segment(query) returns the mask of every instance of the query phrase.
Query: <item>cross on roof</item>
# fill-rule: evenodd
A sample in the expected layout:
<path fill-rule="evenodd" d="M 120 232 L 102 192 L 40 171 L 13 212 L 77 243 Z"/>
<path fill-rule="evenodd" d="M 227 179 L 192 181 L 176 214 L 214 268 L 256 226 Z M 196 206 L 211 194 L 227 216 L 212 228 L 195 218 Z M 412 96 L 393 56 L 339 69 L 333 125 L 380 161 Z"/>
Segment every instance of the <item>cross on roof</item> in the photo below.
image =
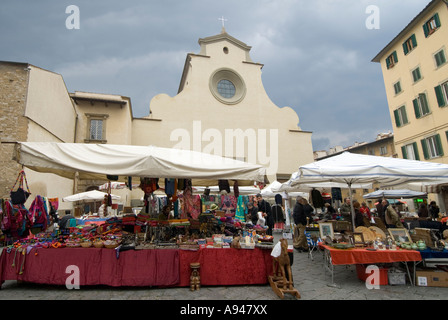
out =
<path fill-rule="evenodd" d="M 219 20 L 222 22 L 222 26 L 224 29 L 224 22 L 229 20 L 225 19 L 223 16 L 220 18 L 217 19 Z"/>

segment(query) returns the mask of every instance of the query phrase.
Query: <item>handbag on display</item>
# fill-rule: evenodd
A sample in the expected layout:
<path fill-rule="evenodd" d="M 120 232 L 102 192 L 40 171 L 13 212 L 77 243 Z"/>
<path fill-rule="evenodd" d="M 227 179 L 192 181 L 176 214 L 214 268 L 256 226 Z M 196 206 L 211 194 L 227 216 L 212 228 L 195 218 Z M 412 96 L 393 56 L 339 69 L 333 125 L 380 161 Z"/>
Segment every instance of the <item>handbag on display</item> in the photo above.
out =
<path fill-rule="evenodd" d="M 27 182 L 25 172 L 22 170 L 18 175 L 18 176 L 15 183 L 11 189 L 10 194 L 11 202 L 16 205 L 17 204 L 24 204 L 27 200 L 31 193 Z M 19 181 L 19 185 L 17 189 L 18 190 L 13 191 L 16 186 Z M 23 182 L 25 179 L 26 188 L 27 190 L 24 189 L 24 185 Z"/>

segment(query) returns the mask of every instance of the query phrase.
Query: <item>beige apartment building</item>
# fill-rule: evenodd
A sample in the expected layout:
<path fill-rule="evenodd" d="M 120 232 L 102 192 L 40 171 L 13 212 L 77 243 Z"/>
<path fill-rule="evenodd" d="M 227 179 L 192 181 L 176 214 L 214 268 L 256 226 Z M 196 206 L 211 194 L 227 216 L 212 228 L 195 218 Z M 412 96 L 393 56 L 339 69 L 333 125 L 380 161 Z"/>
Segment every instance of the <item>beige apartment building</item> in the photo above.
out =
<path fill-rule="evenodd" d="M 250 46 L 231 36 L 223 29 L 218 35 L 199 39 L 199 54 L 187 53 L 178 93 L 173 97 L 163 94 L 156 95 L 151 101 L 147 117 L 137 118 L 133 116 L 131 98 L 119 95 L 76 91 L 68 93 L 62 75 L 25 63 L 0 61 L 0 124 L 2 175 L 0 182 L 1 197 L 7 197 L 20 169 L 19 165 L 12 159 L 14 143 L 18 141 L 42 141 L 136 145 L 153 145 L 163 147 L 188 149 L 215 154 L 264 165 L 267 169 L 270 180 L 286 181 L 299 166 L 314 161 L 310 132 L 301 130 L 297 113 L 290 107 L 278 107 L 272 102 L 264 89 L 261 76 L 263 65 L 253 61 L 250 56 Z M 78 181 L 75 176 L 71 179 L 61 178 L 51 174 L 41 174 L 25 168 L 32 195 L 61 198 L 74 193 L 96 188 L 106 181 Z M 131 192 L 121 193 L 124 204 L 128 206 L 132 199 L 139 199 L 142 195 L 137 189 Z M 72 209 L 72 203 L 60 202 L 60 209 Z"/>
<path fill-rule="evenodd" d="M 371 61 L 380 63 L 384 80 L 390 115 L 392 121 L 395 147 L 400 158 L 422 160 L 441 163 L 448 163 L 448 39 L 448 2 L 441 0 L 433 0 L 396 36 Z M 443 187 L 436 190 L 439 194 L 439 201 L 445 201 L 446 197 Z"/>
<path fill-rule="evenodd" d="M 447 138 L 448 124 L 448 66 L 447 62 L 448 54 L 448 4 L 441 0 L 434 0 L 429 3 L 387 46 L 380 51 L 372 61 L 380 63 L 382 70 L 391 119 L 393 126 L 395 145 L 400 157 L 407 159 L 427 160 L 435 162 L 448 163 L 448 142 Z"/>

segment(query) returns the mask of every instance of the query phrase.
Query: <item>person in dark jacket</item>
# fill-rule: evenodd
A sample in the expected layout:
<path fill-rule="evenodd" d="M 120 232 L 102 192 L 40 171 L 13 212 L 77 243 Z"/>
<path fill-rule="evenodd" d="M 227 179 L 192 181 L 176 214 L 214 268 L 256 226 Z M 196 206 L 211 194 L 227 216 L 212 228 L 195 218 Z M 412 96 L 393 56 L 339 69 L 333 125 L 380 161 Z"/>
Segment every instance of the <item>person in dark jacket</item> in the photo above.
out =
<path fill-rule="evenodd" d="M 305 216 L 305 217 L 309 219 L 307 219 L 305 224 L 312 223 L 313 221 L 313 215 L 314 209 L 308 202 L 305 198 L 302 198 L 302 204 Z"/>
<path fill-rule="evenodd" d="M 355 227 L 364 226 L 365 226 L 364 219 L 364 217 L 360 209 L 361 206 L 359 202 L 355 200 L 353 203 L 353 205 L 355 213 Z"/>
<path fill-rule="evenodd" d="M 308 250 L 308 244 L 306 240 L 306 236 L 305 234 L 307 221 L 305 212 L 303 204 L 303 197 L 298 197 L 295 205 L 293 211 L 293 219 L 295 224 L 294 233 L 294 239 L 293 244 L 294 248 L 300 252 Z"/>
<path fill-rule="evenodd" d="M 257 194 L 256 196 L 258 204 L 258 211 L 265 213 L 266 224 L 268 227 L 267 231 L 266 229 L 266 234 L 268 235 L 272 235 L 272 233 L 274 226 L 274 221 L 273 216 L 271 211 L 271 207 L 269 203 L 263 199 L 261 194 Z"/>
<path fill-rule="evenodd" d="M 256 225 L 258 220 L 258 210 L 256 206 L 255 208 L 252 202 L 249 202 L 248 205 L 248 216 L 250 217 L 250 221 L 251 219 L 253 225 Z"/>
<path fill-rule="evenodd" d="M 438 221 L 440 210 L 435 201 L 431 201 L 428 208 L 429 208 L 429 214 L 433 221 Z"/>

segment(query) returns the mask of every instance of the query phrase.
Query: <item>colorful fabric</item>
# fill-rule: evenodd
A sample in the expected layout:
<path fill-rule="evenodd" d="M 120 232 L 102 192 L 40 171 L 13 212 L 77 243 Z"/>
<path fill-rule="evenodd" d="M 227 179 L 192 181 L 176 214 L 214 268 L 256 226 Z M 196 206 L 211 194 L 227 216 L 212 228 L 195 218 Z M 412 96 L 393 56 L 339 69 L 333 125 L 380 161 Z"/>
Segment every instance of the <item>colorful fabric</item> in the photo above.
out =
<path fill-rule="evenodd" d="M 245 207 L 243 202 L 243 198 L 242 196 L 238 196 L 238 201 L 235 215 L 235 219 L 237 219 L 241 221 L 241 222 L 245 222 Z"/>
<path fill-rule="evenodd" d="M 36 225 L 42 225 L 42 230 L 46 230 L 49 219 L 48 212 L 45 205 L 43 198 L 39 195 L 37 195 L 35 199 L 33 201 L 29 209 L 30 215 L 31 226 Z"/>

